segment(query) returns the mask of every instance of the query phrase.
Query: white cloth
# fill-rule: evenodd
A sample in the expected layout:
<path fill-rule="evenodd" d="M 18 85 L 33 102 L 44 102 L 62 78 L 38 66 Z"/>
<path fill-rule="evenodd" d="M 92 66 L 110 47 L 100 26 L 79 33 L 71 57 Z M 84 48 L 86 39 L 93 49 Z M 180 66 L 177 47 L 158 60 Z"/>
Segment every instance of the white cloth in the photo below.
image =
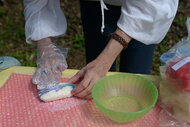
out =
<path fill-rule="evenodd" d="M 65 34 L 67 26 L 67 23 L 64 15 L 60 7 L 60 0 L 24 0 L 25 9 L 24 12 L 26 22 L 25 24 L 25 28 L 26 42 L 31 43 L 34 41 L 42 39 L 48 37 L 52 37 L 61 36 Z"/>
<path fill-rule="evenodd" d="M 156 44 L 161 42 L 168 31 L 176 14 L 178 5 L 178 0 L 124 0 L 122 6 L 122 12 L 119 20 L 117 25 L 120 28 L 126 33 L 133 38 L 145 44 Z"/>
<path fill-rule="evenodd" d="M 104 9 L 107 10 L 108 10 L 108 9 L 103 0 L 100 0 L 100 3 L 102 15 L 102 21 L 101 32 L 103 33 L 104 32 L 105 24 L 104 10 Z"/>
<path fill-rule="evenodd" d="M 145 44 L 156 44 L 160 42 L 164 37 L 168 31 L 171 25 L 176 13 L 178 5 L 178 0 L 123 0 L 119 0 L 121 3 L 116 2 L 117 0 L 104 0 L 104 2 L 108 1 L 109 5 L 111 1 L 113 1 L 113 5 L 115 3 L 115 5 L 122 4 L 121 15 L 118 21 L 117 26 L 130 36 L 135 39 Z M 65 33 L 66 29 L 66 21 L 62 11 L 60 7 L 60 0 L 24 0 L 26 25 L 25 24 L 26 34 L 26 42 L 30 43 L 35 40 L 39 40 L 46 37 L 50 37 L 61 36 Z"/>

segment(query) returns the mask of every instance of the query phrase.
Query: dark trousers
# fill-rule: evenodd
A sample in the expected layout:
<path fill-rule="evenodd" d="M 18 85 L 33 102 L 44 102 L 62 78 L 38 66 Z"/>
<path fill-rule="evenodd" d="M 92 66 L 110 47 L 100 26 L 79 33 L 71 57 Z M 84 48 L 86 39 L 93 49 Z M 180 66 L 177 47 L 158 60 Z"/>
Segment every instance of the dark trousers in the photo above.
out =
<path fill-rule="evenodd" d="M 121 8 L 120 6 L 116 6 L 108 5 L 107 6 L 109 10 L 105 10 L 105 26 L 104 33 L 101 33 L 101 28 L 102 18 L 101 11 L 100 2 L 99 2 L 80 0 L 81 14 L 83 28 L 85 40 L 86 58 L 87 63 L 88 63 L 94 60 L 100 54 L 107 44 L 110 38 L 109 38 L 110 33 L 113 33 L 117 28 L 117 22 L 120 16 L 121 12 Z M 123 72 L 134 73 L 149 74 L 151 69 L 152 59 L 155 45 L 146 45 L 134 39 L 129 43 L 129 44 L 127 49 L 122 51 L 120 55 L 120 71 Z M 110 71 L 116 71 L 116 63 L 115 61 L 110 69 Z"/>

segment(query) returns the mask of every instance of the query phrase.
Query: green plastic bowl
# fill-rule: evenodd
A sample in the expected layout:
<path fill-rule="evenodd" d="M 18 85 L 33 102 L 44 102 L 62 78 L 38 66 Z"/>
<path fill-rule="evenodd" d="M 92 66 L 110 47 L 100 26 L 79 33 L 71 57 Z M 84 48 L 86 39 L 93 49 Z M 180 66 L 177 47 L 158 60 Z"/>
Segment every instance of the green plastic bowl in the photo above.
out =
<path fill-rule="evenodd" d="M 97 106 L 103 114 L 112 120 L 117 122 L 120 123 L 128 123 L 136 120 L 140 118 L 150 111 L 149 110 L 155 105 L 155 104 L 158 98 L 158 91 L 155 85 L 150 81 L 143 77 L 134 74 L 130 74 L 124 73 L 126 74 L 116 74 L 104 77 L 97 82 L 95 84 L 92 90 L 92 95 L 95 102 Z"/>

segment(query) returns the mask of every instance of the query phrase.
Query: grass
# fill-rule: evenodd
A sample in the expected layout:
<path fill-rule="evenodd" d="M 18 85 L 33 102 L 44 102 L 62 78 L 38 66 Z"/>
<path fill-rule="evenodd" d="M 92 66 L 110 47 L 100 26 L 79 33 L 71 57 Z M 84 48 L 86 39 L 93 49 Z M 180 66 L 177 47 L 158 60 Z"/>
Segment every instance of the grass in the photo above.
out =
<path fill-rule="evenodd" d="M 36 46 L 34 45 L 26 44 L 25 41 L 24 25 L 23 8 L 22 0 L 16 1 L 6 0 L 8 4 L 2 5 L 0 3 L 0 56 L 12 56 L 16 58 L 25 66 L 36 66 Z M 82 68 L 85 64 L 85 59 L 84 40 L 81 23 L 79 10 L 78 1 L 74 0 L 63 0 L 61 4 L 62 4 L 66 16 L 68 21 L 68 28 L 66 36 L 56 39 L 53 40 L 58 43 L 58 45 L 69 48 L 69 55 L 67 60 L 70 68 L 74 69 L 78 69 Z M 184 0 L 180 1 L 179 8 L 177 14 L 173 23 L 167 35 L 162 42 L 162 43 L 156 46 L 155 53 L 153 60 L 152 73 L 155 74 L 159 74 L 159 70 L 160 62 L 159 58 L 161 54 L 165 52 L 169 49 L 183 37 L 187 36 L 187 32 L 185 24 L 186 19 L 190 13 L 190 0 Z"/>

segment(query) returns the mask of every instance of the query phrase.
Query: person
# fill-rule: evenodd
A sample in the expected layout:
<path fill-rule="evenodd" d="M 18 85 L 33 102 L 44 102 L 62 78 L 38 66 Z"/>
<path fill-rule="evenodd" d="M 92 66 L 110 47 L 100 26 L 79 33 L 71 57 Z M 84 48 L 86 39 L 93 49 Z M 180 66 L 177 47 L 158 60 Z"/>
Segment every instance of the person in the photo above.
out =
<path fill-rule="evenodd" d="M 80 70 L 76 75 L 71 78 L 68 82 L 78 85 L 72 92 L 73 95 L 81 98 L 88 99 L 92 98 L 91 95 L 92 88 L 96 81 L 105 76 L 108 71 L 116 71 L 116 64 L 115 59 L 120 55 L 120 71 L 124 72 L 135 73 L 149 74 L 155 45 L 161 42 L 167 33 L 172 23 L 177 11 L 178 4 L 178 0 L 111 0 L 80 0 L 81 16 L 85 40 L 85 47 L 86 51 L 87 65 Z M 25 26 L 26 42 L 31 43 L 37 43 L 38 53 L 37 68 L 32 80 L 34 84 L 37 84 L 39 90 L 40 89 L 48 88 L 54 85 L 58 82 L 62 72 L 67 68 L 67 64 L 64 53 L 61 49 L 52 42 L 51 38 L 62 36 L 65 34 L 67 27 L 66 19 L 60 7 L 60 0 L 24 0 L 25 9 L 24 13 L 26 22 Z"/>

